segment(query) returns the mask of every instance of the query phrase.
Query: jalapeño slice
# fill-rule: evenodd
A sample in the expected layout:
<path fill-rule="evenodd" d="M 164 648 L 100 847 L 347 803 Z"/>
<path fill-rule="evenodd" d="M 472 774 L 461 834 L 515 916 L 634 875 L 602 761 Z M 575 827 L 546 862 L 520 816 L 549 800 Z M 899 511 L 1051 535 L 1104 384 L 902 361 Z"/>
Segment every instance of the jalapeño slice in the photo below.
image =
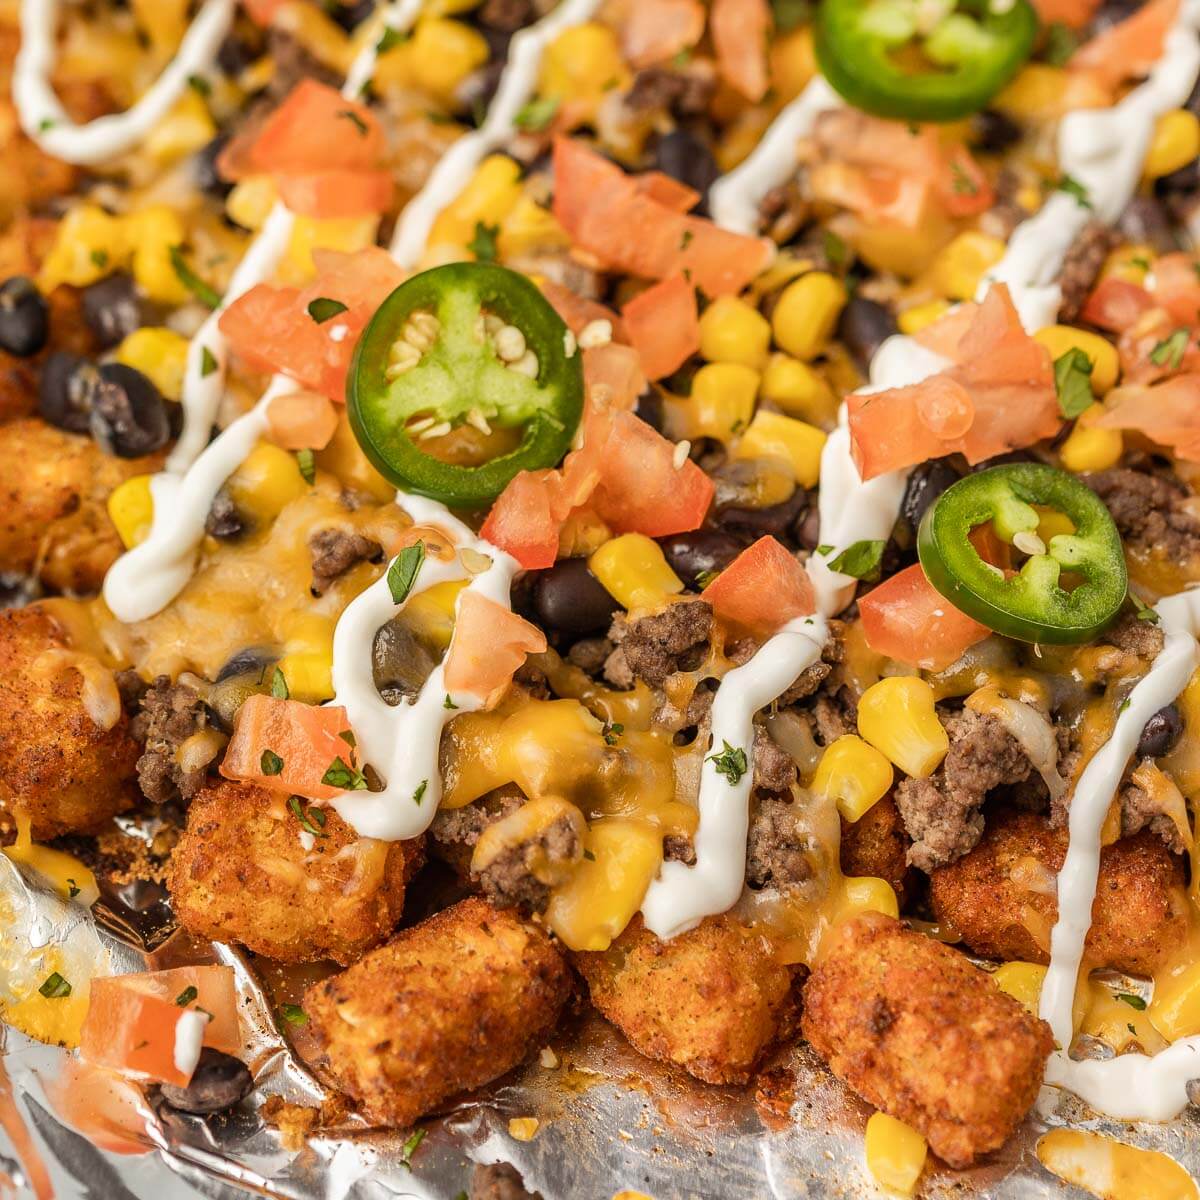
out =
<path fill-rule="evenodd" d="M 900 120 L 942 122 L 954 121 L 981 109 L 1007 84 L 1030 54 L 1038 29 L 1038 17 L 1028 0 L 951 0 L 932 6 L 925 0 L 821 0 L 815 19 L 815 47 L 820 69 L 828 81 L 850 104 L 877 116 Z"/>
<path fill-rule="evenodd" d="M 1092 491 L 1062 471 L 1042 464 L 1024 463 L 990 468 L 965 477 L 947 489 L 927 512 L 917 533 L 920 563 L 931 584 L 957 608 L 998 633 L 1028 642 L 1077 643 L 1091 640 L 1114 619 L 1126 598 L 1127 576 L 1121 540 L 1108 510 Z M 1001 539 L 1029 555 L 1018 572 L 1006 572 L 982 559 L 969 537 L 973 529 L 988 522 Z M 1074 527 L 1073 533 L 1059 533 L 1043 543 L 1036 533 L 1041 517 L 1035 505 L 1065 515 Z M 1078 581 L 1069 591 L 1060 584 L 1065 571 Z"/>
<path fill-rule="evenodd" d="M 463 509 L 488 505 L 519 471 L 554 466 L 568 450 L 583 414 L 583 359 L 564 322 L 529 278 L 495 264 L 463 262 L 430 269 L 406 281 L 387 298 L 371 320 L 357 346 L 347 385 L 348 416 L 359 443 L 377 469 L 400 488 Z M 519 443 L 474 466 L 442 460 L 421 446 L 466 425 L 486 436 L 497 430 L 522 432 Z"/>

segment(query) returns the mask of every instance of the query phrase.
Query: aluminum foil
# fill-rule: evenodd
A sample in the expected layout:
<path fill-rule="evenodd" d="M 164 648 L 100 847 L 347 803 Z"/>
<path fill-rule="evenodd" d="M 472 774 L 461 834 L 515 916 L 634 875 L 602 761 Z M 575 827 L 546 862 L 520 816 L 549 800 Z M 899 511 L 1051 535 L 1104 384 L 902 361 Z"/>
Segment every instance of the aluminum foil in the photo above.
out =
<path fill-rule="evenodd" d="M 268 989 L 280 979 L 260 977 L 246 956 L 226 947 L 182 947 L 190 957 L 203 950 L 234 968 L 250 1028 L 248 1057 L 259 1086 L 234 1114 L 201 1119 L 168 1110 L 149 1090 L 138 1106 L 139 1128 L 133 1154 L 104 1150 L 73 1129 L 54 1099 L 69 1055 L 0 1025 L 0 1103 L 0 1163 L 0 1196 L 37 1196 L 49 1187 L 57 1199 L 164 1200 L 194 1196 L 233 1200 L 251 1194 L 321 1200 L 405 1197 L 452 1200 L 467 1190 L 474 1163 L 510 1161 L 546 1200 L 607 1200 L 626 1188 L 662 1200 L 772 1200 L 879 1196 L 863 1163 L 863 1127 L 870 1110 L 846 1091 L 802 1044 L 778 1054 L 750 1089 L 710 1087 L 636 1054 L 613 1027 L 586 1010 L 569 1017 L 550 1043 L 558 1064 L 548 1069 L 537 1055 L 520 1070 L 422 1124 L 425 1139 L 406 1155 L 407 1134 L 371 1131 L 351 1117 L 290 1150 L 260 1110 L 270 1096 L 315 1108 L 330 1096 L 275 1026 Z M 119 896 L 107 891 L 91 916 L 38 889 L 0 855 L 0 901 L 13 916 L 3 934 L 5 948 L 55 944 L 68 963 L 103 961 L 112 973 L 168 964 L 178 942 L 153 890 Z M 1190 1111 L 1173 1124 L 1132 1126 L 1096 1118 L 1069 1096 L 1045 1087 L 1033 1114 L 1005 1149 L 971 1172 L 952 1172 L 930 1162 L 919 1193 L 926 1198 L 984 1196 L 1005 1200 L 1086 1195 L 1045 1172 L 1033 1152 L 1038 1136 L 1050 1127 L 1068 1122 L 1172 1155 L 1200 1179 L 1200 1117 Z M 509 1120 L 535 1116 L 540 1124 L 532 1141 L 510 1137 Z"/>

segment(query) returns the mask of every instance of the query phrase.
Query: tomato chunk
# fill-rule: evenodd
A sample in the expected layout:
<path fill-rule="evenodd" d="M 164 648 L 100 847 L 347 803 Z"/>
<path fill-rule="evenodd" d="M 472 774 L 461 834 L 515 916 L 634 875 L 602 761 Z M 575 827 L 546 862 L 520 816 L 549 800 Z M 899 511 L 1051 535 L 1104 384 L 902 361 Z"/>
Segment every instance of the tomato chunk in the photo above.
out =
<path fill-rule="evenodd" d="M 953 663 L 971 646 L 990 635 L 989 629 L 961 612 L 932 587 L 919 564 L 915 564 L 888 579 L 858 601 L 865 638 L 871 649 L 890 658 L 928 670 L 941 670 Z"/>
<path fill-rule="evenodd" d="M 1191 326 L 1200 321 L 1200 260 L 1193 254 L 1179 252 L 1165 255 L 1154 261 L 1154 302 L 1167 310 L 1176 323 Z"/>
<path fill-rule="evenodd" d="M 89 1010 L 82 1029 L 81 1056 L 92 1064 L 186 1087 L 192 1070 L 182 1070 L 176 1063 L 176 1039 L 180 1018 L 199 1010 L 212 1015 L 204 1026 L 202 1044 L 235 1055 L 242 1047 L 233 970 L 225 966 L 195 966 L 94 979 L 91 984 Z"/>
<path fill-rule="evenodd" d="M 468 590 L 462 593 L 458 602 L 454 634 L 445 667 L 445 684 L 451 692 L 465 691 L 486 700 L 505 690 L 529 653 L 543 653 L 548 646 L 544 633 L 529 622 L 479 593 Z"/>
<path fill-rule="evenodd" d="M 1111 332 L 1122 332 L 1132 327 L 1144 313 L 1154 306 L 1154 300 L 1145 289 L 1135 284 L 1111 276 L 1102 280 L 1089 296 L 1081 312 L 1081 317 L 1085 322 Z"/>
<path fill-rule="evenodd" d="M 710 16 L 710 30 L 716 51 L 718 71 L 727 84 L 749 100 L 756 102 L 762 99 L 768 87 L 767 44 L 772 22 L 770 5 L 764 0 L 713 0 Z"/>
<path fill-rule="evenodd" d="M 704 599 L 711 603 L 717 616 L 730 623 L 760 634 L 772 633 L 795 618 L 815 613 L 815 594 L 809 575 L 802 565 L 777 539 L 769 535 L 761 538 L 739 554 L 704 591 Z"/>
<path fill-rule="evenodd" d="M 341 794 L 346 788 L 323 783 L 322 778 L 339 757 L 348 767 L 354 767 L 354 750 L 347 736 L 351 731 L 345 708 L 338 706 L 315 706 L 265 695 L 253 695 L 244 702 L 235 717 L 234 731 L 219 771 L 227 779 L 251 781 L 273 791 L 301 795 L 313 800 L 329 800 Z"/>
<path fill-rule="evenodd" d="M 654 285 L 631 300 L 622 310 L 624 326 L 631 344 L 639 355 L 643 371 L 648 379 L 657 380 L 673 373 L 693 354 L 698 351 L 700 342 L 698 314 L 695 291 L 680 275 Z"/>
<path fill-rule="evenodd" d="M 1115 389 L 1106 399 L 1105 410 L 1095 423 L 1100 428 L 1137 430 L 1155 442 L 1171 448 L 1179 458 L 1192 462 L 1200 462 L 1200 374 L 1183 374 L 1150 386 L 1132 386 Z"/>
<path fill-rule="evenodd" d="M 1126 80 L 1145 75 L 1162 54 L 1166 34 L 1175 22 L 1181 0 L 1150 0 L 1123 20 L 1102 31 L 1086 42 L 1070 59 L 1068 69 L 1075 72 L 1088 72 L 1113 89 Z"/>
<path fill-rule="evenodd" d="M 705 25 L 705 7 L 696 0 L 641 0 L 628 8 L 621 23 L 620 40 L 623 54 L 633 68 L 641 68 L 665 61 L 696 44 L 703 34 Z"/>

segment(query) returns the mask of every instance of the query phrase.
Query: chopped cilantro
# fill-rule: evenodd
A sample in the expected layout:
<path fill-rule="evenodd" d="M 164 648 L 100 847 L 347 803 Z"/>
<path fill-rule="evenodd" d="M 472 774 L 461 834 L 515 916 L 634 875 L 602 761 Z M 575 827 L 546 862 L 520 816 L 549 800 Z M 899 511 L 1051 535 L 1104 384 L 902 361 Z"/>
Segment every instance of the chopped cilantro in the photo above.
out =
<path fill-rule="evenodd" d="M 321 783 L 327 786 L 348 790 L 365 790 L 367 786 L 364 775 L 359 771 L 349 766 L 342 757 L 338 755 L 330 765 L 322 777 Z"/>
<path fill-rule="evenodd" d="M 829 563 L 831 570 L 862 580 L 873 581 L 880 577 L 883 552 L 886 544 L 885 540 L 863 540 L 854 543 Z"/>
<path fill-rule="evenodd" d="M 411 1158 L 426 1137 L 426 1131 L 422 1129 L 416 1129 L 404 1144 L 401 1151 L 401 1163 L 407 1168 L 411 1168 Z"/>
<path fill-rule="evenodd" d="M 415 544 L 402 549 L 389 567 L 387 573 L 387 582 L 393 601 L 397 605 L 402 604 L 410 593 L 425 559 L 425 547 L 423 541 L 418 540 Z"/>
<path fill-rule="evenodd" d="M 1093 207 L 1089 194 L 1085 186 L 1068 174 L 1063 174 L 1055 185 L 1056 189 L 1072 196 L 1080 207 L 1089 209 Z"/>
<path fill-rule="evenodd" d="M 823 557 L 827 557 L 836 548 L 831 544 L 821 544 L 816 547 L 815 553 Z"/>
<path fill-rule="evenodd" d="M 449 693 L 446 693 L 443 705 L 444 709 L 449 710 L 457 710 L 459 706 L 454 703 Z"/>
<path fill-rule="evenodd" d="M 494 262 L 497 257 L 497 240 L 499 232 L 499 225 L 489 225 L 481 221 L 476 221 L 473 238 L 468 242 L 467 247 L 479 262 Z"/>
<path fill-rule="evenodd" d="M 208 79 L 198 74 L 188 75 L 187 81 L 188 85 L 202 97 L 207 97 L 211 94 L 212 86 Z"/>
<path fill-rule="evenodd" d="M 723 741 L 723 750 L 719 753 L 708 756 L 705 761 L 710 761 L 714 763 L 717 773 L 723 775 L 731 786 L 736 786 L 748 770 L 748 760 L 745 750 L 739 747 L 732 747 L 727 741 Z"/>
<path fill-rule="evenodd" d="M 1071 29 L 1061 21 L 1055 21 L 1048 24 L 1042 56 L 1045 62 L 1060 67 L 1066 64 L 1078 47 L 1078 39 Z"/>
<path fill-rule="evenodd" d="M 210 309 L 217 309 L 221 303 L 221 296 L 214 288 L 198 276 L 187 263 L 181 246 L 176 245 L 169 248 L 169 256 L 172 267 L 181 284 L 199 301 Z"/>
<path fill-rule="evenodd" d="M 351 730 L 347 729 L 339 732 L 338 736 L 342 738 L 351 748 L 355 748 L 357 744 L 355 735 Z"/>
<path fill-rule="evenodd" d="M 721 572 L 710 569 L 699 572 L 696 576 L 696 582 L 702 592 L 713 583 Z"/>
<path fill-rule="evenodd" d="M 201 356 L 201 377 L 206 378 L 218 370 L 218 363 L 216 358 L 212 351 L 207 347 L 202 347 Z"/>
<path fill-rule="evenodd" d="M 381 56 L 408 40 L 409 35 L 390 26 L 386 26 L 377 44 L 376 49 L 377 54 Z"/>
<path fill-rule="evenodd" d="M 418 786 L 413 793 L 413 800 L 415 804 L 420 805 L 428 787 L 428 779 L 424 779 Z"/>
<path fill-rule="evenodd" d="M 553 120 L 559 109 L 560 101 L 557 97 L 542 97 L 531 100 L 519 109 L 513 120 L 514 125 L 519 129 L 530 132 L 537 132 L 545 129 Z"/>
<path fill-rule="evenodd" d="M 339 112 L 338 117 L 349 120 L 356 128 L 361 136 L 368 137 L 369 129 L 366 123 L 360 115 L 352 110 L 347 109 Z"/>
<path fill-rule="evenodd" d="M 952 165 L 952 189 L 955 195 L 976 196 L 979 190 L 978 185 L 967 173 L 959 163 L 955 162 Z"/>
<path fill-rule="evenodd" d="M 1159 615 L 1154 608 L 1146 604 L 1134 593 L 1130 591 L 1129 596 L 1134 606 L 1137 619 L 1149 622 L 1156 625 L 1160 619 Z"/>
<path fill-rule="evenodd" d="M 1096 398 L 1093 392 L 1091 382 L 1093 363 L 1084 351 L 1077 347 L 1073 347 L 1054 361 L 1054 371 L 1055 385 L 1060 411 L 1065 418 L 1074 419 L 1094 404 Z"/>
<path fill-rule="evenodd" d="M 1144 1011 L 1147 1007 L 1146 1001 L 1139 995 L 1127 993 L 1116 993 L 1116 999 L 1128 1005 L 1138 1011 Z"/>
<path fill-rule="evenodd" d="M 1173 371 L 1179 369 L 1187 351 L 1189 332 L 1186 328 L 1177 328 L 1169 336 L 1156 344 L 1151 351 L 1149 357 L 1151 363 L 1157 366 L 1164 366 Z"/>
<path fill-rule="evenodd" d="M 198 989 L 194 986 L 188 986 L 176 997 L 175 1002 L 176 1006 L 181 1007 L 186 1007 L 194 1002 L 198 997 Z"/>
<path fill-rule="evenodd" d="M 315 456 L 313 450 L 307 448 L 296 451 L 297 464 L 302 476 L 309 485 L 315 484 Z"/>
<path fill-rule="evenodd" d="M 604 740 L 607 745 L 612 746 L 616 745 L 620 736 L 624 731 L 624 724 L 617 722 L 612 722 L 606 729 L 604 733 Z"/>
<path fill-rule="evenodd" d="M 318 807 L 309 806 L 305 808 L 303 798 L 293 794 L 288 801 L 288 807 L 304 830 L 315 837 L 327 837 L 328 835 L 324 828 L 327 818 L 325 812 Z"/>
<path fill-rule="evenodd" d="M 822 237 L 822 246 L 823 252 L 830 265 L 836 268 L 841 268 L 847 263 L 849 256 L 848 246 L 843 239 L 835 233 L 829 230 L 824 230 Z"/>
<path fill-rule="evenodd" d="M 280 1006 L 279 1013 L 285 1023 L 296 1026 L 302 1026 L 308 1023 L 308 1015 L 300 1005 L 285 1003 Z"/>
<path fill-rule="evenodd" d="M 264 776 L 276 776 L 280 774 L 284 766 L 284 760 L 270 749 L 265 749 L 262 753 L 260 761 L 260 768 Z"/>
<path fill-rule="evenodd" d="M 322 324 L 347 311 L 347 305 L 335 299 L 319 297 L 311 301 L 307 307 L 307 312 L 311 319 L 318 324 Z"/>
<path fill-rule="evenodd" d="M 90 257 L 91 261 L 98 269 L 103 270 L 108 266 L 109 258 L 107 251 L 100 249 L 96 249 L 91 252 Z"/>

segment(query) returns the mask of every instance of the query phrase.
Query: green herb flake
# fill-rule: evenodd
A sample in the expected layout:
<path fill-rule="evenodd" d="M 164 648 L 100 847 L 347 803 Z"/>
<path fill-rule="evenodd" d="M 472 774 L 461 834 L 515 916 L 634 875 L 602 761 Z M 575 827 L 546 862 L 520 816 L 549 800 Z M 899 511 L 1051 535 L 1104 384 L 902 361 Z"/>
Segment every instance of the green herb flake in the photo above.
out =
<path fill-rule="evenodd" d="M 279 1006 L 279 1015 L 286 1024 L 299 1027 L 304 1026 L 308 1021 L 308 1015 L 300 1005 L 286 1003 Z"/>
<path fill-rule="evenodd" d="M 357 744 L 356 738 L 352 730 L 347 729 L 339 732 L 338 736 L 348 744 L 352 748 L 356 748 Z"/>
<path fill-rule="evenodd" d="M 1068 174 L 1063 174 L 1056 183 L 1055 188 L 1073 197 L 1079 206 L 1090 210 L 1093 206 L 1089 194 L 1085 186 Z"/>
<path fill-rule="evenodd" d="M 405 602 L 411 591 L 425 559 L 425 549 L 423 541 L 418 540 L 415 544 L 402 549 L 390 565 L 387 572 L 387 582 L 394 604 L 399 605 Z"/>
<path fill-rule="evenodd" d="M 835 233 L 829 230 L 824 230 L 822 237 L 822 249 L 825 257 L 831 266 L 839 269 L 845 266 L 849 258 L 849 252 L 846 242 Z"/>
<path fill-rule="evenodd" d="M 820 544 L 815 548 L 815 553 L 823 557 L 826 557 L 834 551 L 835 547 L 831 544 Z"/>
<path fill-rule="evenodd" d="M 515 127 L 528 132 L 538 132 L 547 128 L 553 120 L 560 106 L 560 100 L 556 97 L 542 97 L 531 100 L 519 109 L 513 120 Z"/>
<path fill-rule="evenodd" d="M 1154 608 L 1146 604 L 1135 594 L 1130 591 L 1129 595 L 1135 609 L 1137 620 L 1146 621 L 1153 624 L 1158 624 L 1160 619 L 1159 615 Z"/>
<path fill-rule="evenodd" d="M 1178 370 L 1181 366 L 1188 347 L 1189 331 L 1185 328 L 1178 328 L 1167 337 L 1155 345 L 1149 354 L 1150 362 L 1156 366 L 1164 366 L 1173 371 Z"/>
<path fill-rule="evenodd" d="M 40 120 L 38 124 L 38 130 L 43 133 L 47 132 L 54 128 L 57 124 L 57 120 L 47 117 Z"/>
<path fill-rule="evenodd" d="M 268 776 L 279 776 L 284 768 L 284 760 L 277 754 L 269 749 L 265 749 L 262 753 L 260 761 L 260 768 L 263 775 Z"/>
<path fill-rule="evenodd" d="M 109 260 L 109 256 L 106 250 L 100 249 L 96 249 L 91 252 L 90 257 L 91 261 L 98 269 L 103 270 L 107 268 Z"/>
<path fill-rule="evenodd" d="M 391 26 L 386 26 L 376 46 L 376 51 L 378 55 L 382 56 L 408 40 L 409 35 Z"/>
<path fill-rule="evenodd" d="M 689 229 L 685 229 L 681 235 L 679 248 L 681 252 L 686 250 L 694 239 L 694 232 Z"/>
<path fill-rule="evenodd" d="M 318 324 L 322 324 L 347 311 L 347 305 L 335 299 L 319 297 L 311 301 L 307 306 L 307 312 L 311 319 Z"/>
<path fill-rule="evenodd" d="M 202 347 L 201 354 L 201 377 L 206 378 L 214 373 L 218 370 L 218 362 L 212 351 L 207 347 Z"/>
<path fill-rule="evenodd" d="M 210 96 L 212 91 L 212 85 L 208 79 L 198 74 L 188 75 L 187 82 L 190 87 L 201 96 L 206 98 Z"/>
<path fill-rule="evenodd" d="M 1118 713 L 1124 713 L 1131 705 L 1131 700 L 1127 698 L 1118 706 Z"/>
<path fill-rule="evenodd" d="M 312 449 L 307 448 L 296 451 L 296 458 L 298 467 L 302 476 L 311 487 L 315 482 L 315 455 Z"/>
<path fill-rule="evenodd" d="M 1060 411 L 1064 418 L 1075 419 L 1095 403 L 1096 398 L 1092 389 L 1091 379 L 1094 365 L 1086 353 L 1078 347 L 1073 347 L 1054 361 L 1054 371 L 1055 387 Z"/>
<path fill-rule="evenodd" d="M 1152 264 L 1148 258 L 1141 256 L 1133 256 L 1128 260 L 1129 264 L 1143 271 L 1149 271 Z"/>
<path fill-rule="evenodd" d="M 419 806 L 422 802 L 427 790 L 429 781 L 425 779 L 418 785 L 413 794 L 413 802 Z"/>
<path fill-rule="evenodd" d="M 68 878 L 66 881 L 68 885 L 68 898 L 73 899 L 80 894 L 81 890 L 77 885 L 74 879 Z"/>
<path fill-rule="evenodd" d="M 194 986 L 187 986 L 175 999 L 175 1005 L 184 1009 L 198 999 L 198 989 Z"/>
<path fill-rule="evenodd" d="M 951 163 L 952 171 L 952 189 L 955 195 L 976 196 L 979 190 L 978 185 L 967 173 L 958 162 Z"/>
<path fill-rule="evenodd" d="M 309 806 L 305 807 L 303 798 L 297 795 L 291 795 L 288 801 L 288 808 L 296 818 L 302 829 L 315 837 L 327 837 L 328 835 L 324 828 L 327 818 L 325 812 L 318 807 Z"/>
<path fill-rule="evenodd" d="M 407 1168 L 411 1168 L 411 1159 L 425 1138 L 427 1131 L 417 1128 L 404 1144 L 401 1151 L 401 1163 Z"/>
<path fill-rule="evenodd" d="M 73 987 L 59 972 L 52 972 L 38 989 L 40 995 L 47 999 L 57 999 L 69 997 Z"/>
<path fill-rule="evenodd" d="M 1146 1001 L 1139 995 L 1127 993 L 1116 993 L 1116 999 L 1128 1005 L 1138 1011 L 1144 1011 L 1147 1007 Z"/>
<path fill-rule="evenodd" d="M 701 591 L 707 589 L 716 579 L 721 572 L 710 569 L 699 572 L 696 576 L 696 582 Z"/>
<path fill-rule="evenodd" d="M 447 710 L 457 710 L 459 706 L 453 701 L 449 693 L 446 693 L 443 704 L 443 708 Z"/>
<path fill-rule="evenodd" d="M 874 581 L 880 577 L 883 552 L 886 544 L 885 540 L 862 540 L 854 543 L 829 563 L 830 570 L 861 580 Z"/>
<path fill-rule="evenodd" d="M 613 722 L 608 726 L 603 735 L 605 743 L 609 746 L 615 746 L 624 730 L 624 724 L 617 722 Z"/>
<path fill-rule="evenodd" d="M 474 235 L 468 243 L 467 247 L 479 262 L 494 262 L 498 256 L 497 240 L 499 233 L 499 224 L 488 225 L 482 221 L 476 221 Z"/>
<path fill-rule="evenodd" d="M 583 859 L 590 862 L 596 862 L 596 856 L 591 850 L 585 849 L 582 855 Z"/>
<path fill-rule="evenodd" d="M 1059 67 L 1064 66 L 1077 50 L 1079 42 L 1073 31 L 1061 21 L 1055 21 L 1050 23 L 1046 30 L 1046 36 L 1042 54 L 1043 59 L 1051 65 Z"/>
<path fill-rule="evenodd" d="M 337 116 L 351 122 L 358 131 L 361 136 L 366 137 L 369 133 L 368 125 L 360 115 L 352 110 L 347 109 L 339 112 Z"/>
<path fill-rule="evenodd" d="M 270 690 L 270 694 L 275 698 L 285 700 L 290 698 L 290 693 L 286 679 L 282 670 L 277 665 L 273 671 Z"/>
<path fill-rule="evenodd" d="M 705 761 L 710 761 L 714 763 L 717 773 L 725 777 L 730 786 L 736 786 L 748 770 L 748 760 L 745 750 L 739 747 L 732 747 L 727 741 L 723 741 L 723 750 L 719 753 L 708 756 Z"/>
<path fill-rule="evenodd" d="M 363 774 L 349 766 L 342 757 L 338 755 L 327 769 L 321 780 L 322 784 L 344 790 L 366 790 L 367 784 Z"/>
<path fill-rule="evenodd" d="M 221 296 L 214 288 L 198 276 L 187 263 L 181 246 L 176 245 L 169 248 L 169 256 L 172 268 L 180 282 L 196 299 L 207 307 L 214 310 L 221 306 Z"/>

